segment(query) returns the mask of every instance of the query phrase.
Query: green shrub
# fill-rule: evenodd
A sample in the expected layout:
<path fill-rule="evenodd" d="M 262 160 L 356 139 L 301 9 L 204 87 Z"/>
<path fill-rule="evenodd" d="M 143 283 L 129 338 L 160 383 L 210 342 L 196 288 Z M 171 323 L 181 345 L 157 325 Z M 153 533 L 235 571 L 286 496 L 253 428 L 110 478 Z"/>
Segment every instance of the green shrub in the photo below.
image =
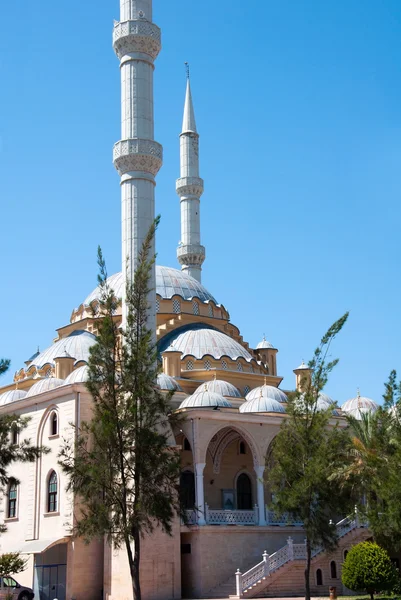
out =
<path fill-rule="evenodd" d="M 375 543 L 369 542 L 362 542 L 353 547 L 348 553 L 342 568 L 342 581 L 345 586 L 353 591 L 366 591 L 373 600 L 373 594 L 377 592 L 390 591 L 395 587 L 398 578 L 396 570 L 391 561 L 389 556 L 386 551 Z"/>

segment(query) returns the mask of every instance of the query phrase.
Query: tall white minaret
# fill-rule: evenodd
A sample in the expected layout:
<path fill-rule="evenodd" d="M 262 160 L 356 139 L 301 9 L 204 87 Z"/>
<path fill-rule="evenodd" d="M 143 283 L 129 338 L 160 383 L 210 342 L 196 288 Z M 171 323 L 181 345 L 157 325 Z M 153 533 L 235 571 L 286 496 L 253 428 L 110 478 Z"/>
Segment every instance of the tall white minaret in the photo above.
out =
<path fill-rule="evenodd" d="M 180 198 L 181 220 L 181 240 L 177 250 L 177 258 L 182 266 L 182 270 L 201 282 L 202 265 L 205 259 L 205 249 L 200 242 L 200 199 L 204 188 L 203 181 L 199 176 L 199 136 L 197 132 L 189 76 L 189 69 L 187 65 L 187 85 L 182 130 L 180 137 L 180 177 L 176 183 L 176 191 Z"/>
<path fill-rule="evenodd" d="M 114 23 L 113 38 L 113 47 L 120 61 L 121 79 L 121 140 L 114 145 L 113 156 L 114 164 L 121 177 L 122 217 L 122 270 L 124 281 L 133 279 L 142 243 L 155 217 L 154 199 L 155 177 L 162 165 L 162 147 L 154 139 L 153 76 L 154 62 L 161 49 L 161 31 L 152 21 L 152 0 L 120 0 L 120 21 Z M 148 326 L 155 332 L 156 323 L 155 268 L 153 267 L 151 285 L 153 289 L 149 298 L 149 309 Z M 123 326 L 126 319 L 125 290 L 124 285 L 123 300 Z"/>

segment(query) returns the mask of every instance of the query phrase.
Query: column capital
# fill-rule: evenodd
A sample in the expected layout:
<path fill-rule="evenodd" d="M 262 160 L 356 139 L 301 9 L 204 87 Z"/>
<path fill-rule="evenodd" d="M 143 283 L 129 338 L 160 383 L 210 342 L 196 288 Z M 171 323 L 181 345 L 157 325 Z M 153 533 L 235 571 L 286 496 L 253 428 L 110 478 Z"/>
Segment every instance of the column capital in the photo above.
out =
<path fill-rule="evenodd" d="M 206 463 L 195 463 L 195 471 L 197 476 L 203 476 L 203 472 L 206 465 Z"/>
<path fill-rule="evenodd" d="M 266 466 L 267 465 L 256 465 L 258 466 L 254 466 L 254 469 L 256 474 L 258 478 L 262 478 L 263 477 Z"/>

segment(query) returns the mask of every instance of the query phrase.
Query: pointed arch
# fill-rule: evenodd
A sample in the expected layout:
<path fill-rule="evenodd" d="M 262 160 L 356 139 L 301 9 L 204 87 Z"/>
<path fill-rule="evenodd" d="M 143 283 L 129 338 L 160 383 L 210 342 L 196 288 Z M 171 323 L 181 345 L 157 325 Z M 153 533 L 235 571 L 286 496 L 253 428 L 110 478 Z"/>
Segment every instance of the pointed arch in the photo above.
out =
<path fill-rule="evenodd" d="M 230 442 L 234 439 L 239 436 L 243 438 L 247 444 L 252 454 L 254 466 L 259 466 L 265 463 L 264 456 L 261 456 L 258 446 L 250 433 L 242 426 L 237 424 L 224 425 L 220 425 L 210 432 L 207 440 L 200 454 L 200 458 L 199 462 L 206 462 L 207 453 L 213 438 L 225 430 L 227 430 L 227 434 L 232 431 L 236 432 L 236 436 Z M 216 455 L 219 447 L 219 442 L 214 454 Z M 225 435 L 222 436 L 224 439 Z"/>

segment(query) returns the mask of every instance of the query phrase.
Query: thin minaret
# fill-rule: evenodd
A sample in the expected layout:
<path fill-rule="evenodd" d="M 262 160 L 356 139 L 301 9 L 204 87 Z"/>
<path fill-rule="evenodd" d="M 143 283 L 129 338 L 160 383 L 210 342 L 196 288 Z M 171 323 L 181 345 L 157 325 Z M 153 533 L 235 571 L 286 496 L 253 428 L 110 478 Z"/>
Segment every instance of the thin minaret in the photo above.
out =
<path fill-rule="evenodd" d="M 205 249 L 200 242 L 200 199 L 204 188 L 203 181 L 199 176 L 199 136 L 197 131 L 190 84 L 189 69 L 187 64 L 187 82 L 182 131 L 180 135 L 180 177 L 176 183 L 176 191 L 180 198 L 181 220 L 181 240 L 177 250 L 177 257 L 183 270 L 200 282 L 201 278 L 202 265 L 205 259 Z"/>
<path fill-rule="evenodd" d="M 113 152 L 114 164 L 121 177 L 122 219 L 122 270 L 124 282 L 133 280 L 139 252 L 144 239 L 155 217 L 154 197 L 155 177 L 162 165 L 162 147 L 154 139 L 153 78 L 154 62 L 161 49 L 161 31 L 152 21 L 152 0 L 120 0 L 120 21 L 114 23 L 113 38 L 113 47 L 120 61 L 121 79 L 121 140 L 115 144 Z M 153 332 L 156 326 L 155 268 L 153 266 L 151 280 L 152 291 L 149 298 L 148 325 Z M 125 289 L 124 284 L 123 297 L 123 327 L 126 320 Z"/>

